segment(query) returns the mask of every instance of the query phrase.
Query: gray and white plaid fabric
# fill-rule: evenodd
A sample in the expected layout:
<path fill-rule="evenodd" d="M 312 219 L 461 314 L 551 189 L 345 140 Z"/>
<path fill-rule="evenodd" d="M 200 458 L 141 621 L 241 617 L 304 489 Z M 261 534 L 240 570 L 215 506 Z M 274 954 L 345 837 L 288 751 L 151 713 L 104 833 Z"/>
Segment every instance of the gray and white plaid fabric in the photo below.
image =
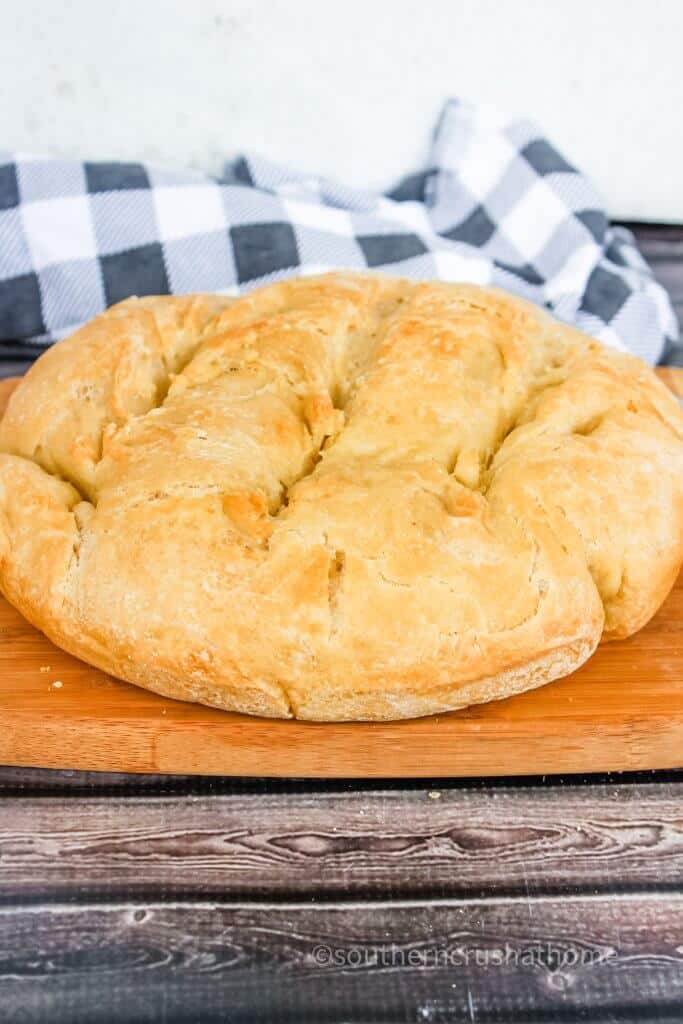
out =
<path fill-rule="evenodd" d="M 251 155 L 232 160 L 221 177 L 139 163 L 81 162 L 18 154 L 0 158 L 0 338 L 4 352 L 36 352 L 114 303 L 130 295 L 246 290 L 277 278 L 335 268 L 375 268 L 414 278 L 498 284 L 552 310 L 557 316 L 612 345 L 630 350 L 654 364 L 678 338 L 676 319 L 665 291 L 656 283 L 628 231 L 610 226 L 593 186 L 528 121 L 507 122 L 488 112 L 452 100 L 446 105 L 436 130 L 427 169 L 403 180 L 389 195 L 378 195 L 279 167 Z"/>

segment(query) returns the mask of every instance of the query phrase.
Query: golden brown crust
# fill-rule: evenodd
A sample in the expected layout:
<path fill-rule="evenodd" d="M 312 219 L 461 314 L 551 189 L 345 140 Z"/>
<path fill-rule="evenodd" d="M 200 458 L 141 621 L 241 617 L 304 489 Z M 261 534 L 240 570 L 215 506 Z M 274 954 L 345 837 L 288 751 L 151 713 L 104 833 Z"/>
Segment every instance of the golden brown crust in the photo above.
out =
<path fill-rule="evenodd" d="M 519 299 L 475 286 L 413 283 L 375 275 L 342 273 L 283 282 L 233 301 L 213 296 L 127 300 L 48 352 L 36 363 L 11 399 L 0 431 L 0 583 L 9 600 L 59 645 L 117 676 L 171 696 L 256 714 L 314 719 L 391 719 L 444 711 L 538 686 L 578 668 L 604 636 L 625 636 L 644 625 L 664 599 L 683 560 L 683 416 L 675 401 L 641 361 L 611 352 Z"/>

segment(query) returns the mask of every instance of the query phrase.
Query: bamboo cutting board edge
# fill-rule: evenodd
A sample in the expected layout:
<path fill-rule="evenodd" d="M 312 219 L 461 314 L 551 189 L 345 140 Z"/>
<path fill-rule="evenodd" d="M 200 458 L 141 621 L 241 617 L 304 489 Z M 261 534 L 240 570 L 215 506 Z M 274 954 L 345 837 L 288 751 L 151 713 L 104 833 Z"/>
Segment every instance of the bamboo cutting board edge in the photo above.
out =
<path fill-rule="evenodd" d="M 312 723 L 258 719 L 170 700 L 112 678 L 56 648 L 5 601 L 0 598 L 0 762 L 17 766 L 109 771 L 303 778 L 375 778 L 495 776 L 674 768 L 683 767 L 683 577 L 651 624 L 629 641 L 605 645 L 577 674 L 510 699 L 429 718 L 388 723 Z M 678 394 L 683 394 L 683 371 L 666 370 L 659 373 Z M 15 381 L 1 381 L 0 409 L 14 385 Z"/>

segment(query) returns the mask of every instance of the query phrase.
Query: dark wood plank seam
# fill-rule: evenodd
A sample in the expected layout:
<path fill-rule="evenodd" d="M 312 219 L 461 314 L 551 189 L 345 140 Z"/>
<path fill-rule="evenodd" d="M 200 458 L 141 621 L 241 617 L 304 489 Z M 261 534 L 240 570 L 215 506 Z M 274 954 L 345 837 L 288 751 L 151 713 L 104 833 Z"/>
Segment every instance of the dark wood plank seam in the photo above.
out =
<path fill-rule="evenodd" d="M 139 794 L 175 797 L 271 793 L 294 794 L 311 793 L 376 792 L 452 790 L 480 791 L 537 788 L 562 790 L 568 787 L 590 787 L 603 785 L 646 786 L 666 783 L 683 787 L 683 769 L 665 769 L 640 771 L 518 776 L 441 777 L 408 779 L 377 778 L 359 779 L 270 778 L 266 777 L 134 774 L 5 766 L 0 765 L 0 800 L 13 797 L 38 796 L 82 797 L 88 795 L 124 795 L 127 788 L 133 797 Z"/>

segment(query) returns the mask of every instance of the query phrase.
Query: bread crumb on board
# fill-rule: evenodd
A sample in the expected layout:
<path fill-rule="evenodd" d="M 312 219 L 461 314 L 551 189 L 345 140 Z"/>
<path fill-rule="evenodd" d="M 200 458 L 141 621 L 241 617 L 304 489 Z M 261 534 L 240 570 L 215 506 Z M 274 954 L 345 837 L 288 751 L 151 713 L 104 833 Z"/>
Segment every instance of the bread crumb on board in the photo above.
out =
<path fill-rule="evenodd" d="M 52 685 L 52 688 L 58 689 L 63 687 L 64 683 L 60 680 L 54 680 L 51 685 Z"/>
<path fill-rule="evenodd" d="M 49 665 L 41 665 L 39 669 L 40 672 L 43 673 L 47 672 L 51 670 L 51 666 Z"/>

